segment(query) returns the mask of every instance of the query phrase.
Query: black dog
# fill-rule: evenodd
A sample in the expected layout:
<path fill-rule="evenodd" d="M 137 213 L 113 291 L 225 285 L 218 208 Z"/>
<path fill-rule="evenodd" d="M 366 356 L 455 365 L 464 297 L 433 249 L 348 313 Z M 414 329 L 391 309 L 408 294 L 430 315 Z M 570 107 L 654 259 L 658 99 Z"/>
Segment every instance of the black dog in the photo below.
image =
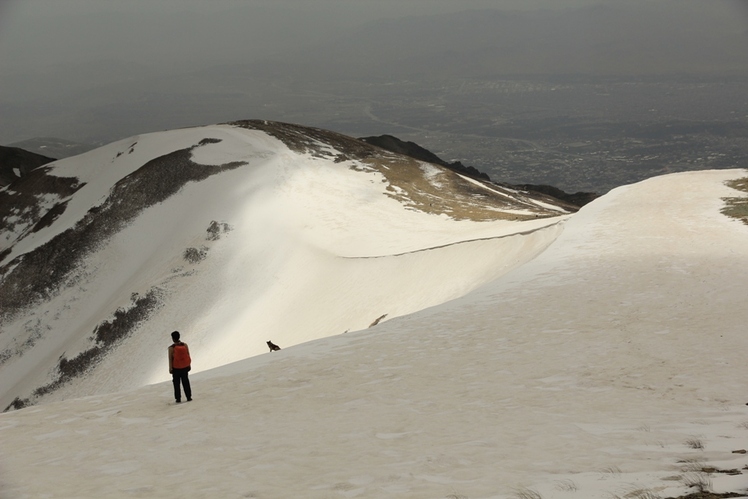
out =
<path fill-rule="evenodd" d="M 282 349 L 277 345 L 276 345 L 270 341 L 267 341 L 267 346 L 269 347 L 270 351 L 271 352 L 276 351 Z"/>

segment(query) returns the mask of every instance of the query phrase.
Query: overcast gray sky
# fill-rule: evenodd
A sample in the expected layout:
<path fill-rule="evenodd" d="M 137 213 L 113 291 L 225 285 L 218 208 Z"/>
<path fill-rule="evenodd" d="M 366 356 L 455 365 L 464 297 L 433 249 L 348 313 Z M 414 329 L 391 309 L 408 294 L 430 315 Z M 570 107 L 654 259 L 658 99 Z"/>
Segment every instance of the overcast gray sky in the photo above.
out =
<path fill-rule="evenodd" d="M 339 54 L 365 65 L 375 43 L 379 51 L 377 64 L 390 63 L 378 26 L 372 27 L 372 21 L 442 15 L 472 9 L 523 10 L 580 8 L 596 4 L 626 5 L 631 19 L 638 19 L 633 5 L 667 4 L 660 16 L 669 26 L 650 25 L 647 29 L 664 32 L 659 39 L 669 40 L 667 29 L 677 33 L 683 12 L 688 12 L 689 30 L 703 18 L 711 31 L 748 33 L 748 0 L 481 0 L 209 0 L 0 0 L 0 145 L 45 134 L 81 140 L 107 140 L 130 133 L 238 117 L 251 118 L 255 103 L 245 95 L 242 106 L 231 101 L 231 92 L 258 95 L 264 90 L 256 86 L 237 90 L 236 84 L 221 97 L 221 83 L 231 77 L 227 69 L 271 59 L 286 77 L 304 57 L 304 50 L 324 61 L 325 56 L 347 42 L 360 41 L 353 52 Z M 443 53 L 454 52 L 448 62 L 430 52 L 420 59 L 428 65 L 450 64 L 457 72 L 454 53 L 461 62 L 470 57 L 468 43 L 454 51 L 450 50 L 472 36 L 470 25 L 455 31 L 442 17 L 435 24 Z M 548 44 L 559 45 L 557 39 L 535 47 L 531 43 L 545 36 L 542 31 L 526 34 L 516 58 L 535 57 L 542 70 L 543 58 L 553 57 L 554 69 L 567 63 L 547 50 Z M 502 39 L 500 48 L 479 45 L 497 31 L 486 25 L 470 42 L 485 54 L 503 52 L 512 40 Z M 395 52 L 411 43 L 409 24 L 398 23 Z M 568 43 L 578 59 L 585 56 L 590 41 L 584 38 Z M 596 27 L 597 33 L 612 30 L 620 37 L 631 36 L 624 25 Z M 421 44 L 431 44 L 429 23 L 412 23 L 420 29 Z M 722 50 L 709 46 L 700 60 L 727 58 Z M 569 23 L 560 31 L 563 42 L 580 32 Z M 295 90 L 302 89 L 308 73 L 293 75 Z M 139 118 L 143 109 L 153 110 L 148 125 Z M 193 73 L 223 65 L 208 76 Z M 700 50 L 699 39 L 687 50 Z M 220 112 L 218 105 L 237 113 Z M 687 53 L 677 45 L 669 49 Z M 106 131 L 115 122 L 119 128 Z M 253 76 L 261 72 L 254 65 Z"/>
<path fill-rule="evenodd" d="M 217 63 L 248 61 L 306 44 L 321 42 L 374 19 L 435 14 L 482 8 L 507 9 L 562 8 L 601 3 L 605 0 L 212 0 L 208 2 L 201 0 L 0 0 L 0 69 L 54 63 L 84 62 L 107 59 L 178 66 L 186 64 L 197 66 L 212 60 Z"/>
<path fill-rule="evenodd" d="M 470 9 L 563 9 L 603 3 L 633 4 L 639 2 L 657 3 L 663 0 L 212 0 L 208 2 L 201 0 L 0 0 L 0 73 L 51 64 L 87 63 L 108 60 L 158 65 L 163 68 L 199 67 L 213 64 L 244 63 L 333 39 L 375 19 L 431 15 Z M 699 5 L 706 9 L 718 4 L 723 7 L 715 10 L 748 27 L 747 0 L 733 0 L 734 9 L 725 9 L 726 2 L 680 0 L 678 9 L 693 9 Z"/>

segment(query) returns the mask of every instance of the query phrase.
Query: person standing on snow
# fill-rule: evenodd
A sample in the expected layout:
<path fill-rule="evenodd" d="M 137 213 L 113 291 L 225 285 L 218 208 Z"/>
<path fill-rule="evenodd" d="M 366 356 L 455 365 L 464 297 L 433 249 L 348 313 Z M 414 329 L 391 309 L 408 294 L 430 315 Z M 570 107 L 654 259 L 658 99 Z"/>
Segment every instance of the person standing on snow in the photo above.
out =
<path fill-rule="evenodd" d="M 183 386 L 187 401 L 192 401 L 192 396 L 188 373 L 191 369 L 191 360 L 188 347 L 186 343 L 180 341 L 180 334 L 177 330 L 171 333 L 173 343 L 168 349 L 169 371 L 173 378 L 174 392 L 176 403 L 181 403 L 181 396 L 180 383 Z"/>

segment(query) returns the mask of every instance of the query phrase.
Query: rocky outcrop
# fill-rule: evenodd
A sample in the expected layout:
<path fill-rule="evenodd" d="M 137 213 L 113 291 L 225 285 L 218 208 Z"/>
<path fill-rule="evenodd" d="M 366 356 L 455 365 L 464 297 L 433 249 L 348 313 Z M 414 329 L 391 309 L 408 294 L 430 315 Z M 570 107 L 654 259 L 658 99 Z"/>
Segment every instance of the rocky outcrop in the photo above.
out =
<path fill-rule="evenodd" d="M 379 147 L 383 149 L 405 155 L 421 161 L 440 165 L 459 173 L 473 178 L 490 181 L 490 177 L 485 173 L 471 166 L 466 166 L 459 162 L 448 163 L 430 151 L 411 141 L 403 141 L 391 135 L 381 135 L 381 136 L 362 137 L 360 140 Z"/>

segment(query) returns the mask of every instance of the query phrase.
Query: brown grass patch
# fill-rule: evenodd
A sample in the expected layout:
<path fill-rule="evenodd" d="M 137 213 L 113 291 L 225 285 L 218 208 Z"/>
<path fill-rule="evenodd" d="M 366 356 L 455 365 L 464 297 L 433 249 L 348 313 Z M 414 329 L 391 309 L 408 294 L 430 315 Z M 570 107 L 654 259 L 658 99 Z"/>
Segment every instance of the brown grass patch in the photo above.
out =
<path fill-rule="evenodd" d="M 745 224 L 748 225 L 748 196 L 742 196 L 738 197 L 728 197 L 723 199 L 725 206 L 721 211 L 726 216 L 740 220 Z M 742 192 L 748 193 L 748 177 L 728 181 L 726 184 L 729 187 Z"/>
<path fill-rule="evenodd" d="M 457 220 L 487 221 L 492 220 L 525 220 L 558 216 L 569 211 L 566 207 L 564 212 L 549 209 L 536 204 L 533 200 L 540 200 L 547 204 L 560 206 L 558 201 L 539 194 L 535 195 L 482 180 L 471 180 L 443 166 L 419 161 L 408 156 L 388 151 L 361 140 L 325 130 L 291 124 L 259 120 L 249 120 L 231 123 L 235 126 L 262 131 L 280 140 L 293 151 L 338 163 L 345 161 L 357 162 L 351 168 L 361 171 L 375 171 L 384 176 L 386 194 L 410 209 L 438 215 L 443 214 Z M 423 168 L 428 164 L 428 172 Z"/>

